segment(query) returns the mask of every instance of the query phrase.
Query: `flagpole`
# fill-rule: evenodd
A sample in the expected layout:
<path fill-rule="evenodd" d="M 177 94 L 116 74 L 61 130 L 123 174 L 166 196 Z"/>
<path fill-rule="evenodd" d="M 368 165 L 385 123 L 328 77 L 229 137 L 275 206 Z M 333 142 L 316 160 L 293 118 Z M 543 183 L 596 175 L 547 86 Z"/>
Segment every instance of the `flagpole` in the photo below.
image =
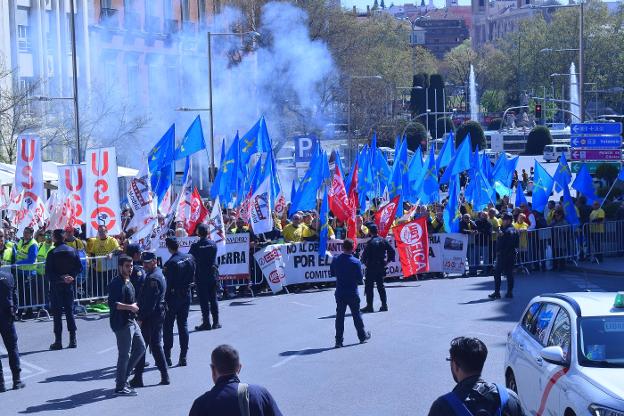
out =
<path fill-rule="evenodd" d="M 600 207 L 601 209 L 604 204 L 615 185 L 617 183 L 618 179 L 616 178 L 613 183 L 609 190 L 602 201 Z"/>

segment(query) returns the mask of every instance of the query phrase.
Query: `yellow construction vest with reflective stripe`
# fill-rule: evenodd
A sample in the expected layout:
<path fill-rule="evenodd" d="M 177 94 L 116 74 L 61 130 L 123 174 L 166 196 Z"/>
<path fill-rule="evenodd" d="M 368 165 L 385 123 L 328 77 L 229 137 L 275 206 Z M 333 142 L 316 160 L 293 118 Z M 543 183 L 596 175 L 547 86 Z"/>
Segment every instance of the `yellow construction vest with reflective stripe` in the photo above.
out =
<path fill-rule="evenodd" d="M 24 260 L 28 258 L 28 254 L 31 246 L 37 245 L 36 239 L 31 239 L 28 243 L 24 245 L 23 240 L 21 240 L 17 243 L 16 250 L 16 262 Z M 37 266 L 33 265 L 27 265 L 21 266 L 20 264 L 19 269 L 22 270 L 35 270 Z"/>
<path fill-rule="evenodd" d="M 12 242 L 7 242 L 6 244 L 5 242 L 5 247 L 3 252 L 2 255 L 2 265 L 5 265 L 13 263 L 13 249 L 14 243 Z"/>
<path fill-rule="evenodd" d="M 45 274 L 45 264 L 47 257 L 48 253 L 54 248 L 54 244 L 47 244 L 44 242 L 39 245 L 37 257 L 37 273 L 41 275 Z"/>

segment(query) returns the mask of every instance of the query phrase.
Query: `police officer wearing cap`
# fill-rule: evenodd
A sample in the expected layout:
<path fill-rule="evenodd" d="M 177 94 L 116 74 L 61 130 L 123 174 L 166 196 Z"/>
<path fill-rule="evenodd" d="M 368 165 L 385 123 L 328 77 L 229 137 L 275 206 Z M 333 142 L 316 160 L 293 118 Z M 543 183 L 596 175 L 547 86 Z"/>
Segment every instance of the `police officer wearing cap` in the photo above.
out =
<path fill-rule="evenodd" d="M 20 389 L 26 386 L 20 379 L 21 371 L 19 353 L 17 342 L 18 338 L 14 323 L 16 318 L 17 306 L 17 297 L 15 280 L 12 274 L 4 270 L 0 270 L 0 335 L 4 342 L 5 348 L 7 351 L 9 363 L 13 378 L 13 389 Z M 2 365 L 0 360 L 0 393 L 6 391 L 3 374 Z"/>
<path fill-rule="evenodd" d="M 63 230 L 58 229 L 54 231 L 52 236 L 55 247 L 49 252 L 46 259 L 45 272 L 47 279 L 50 284 L 50 300 L 52 312 L 54 320 L 54 331 L 55 339 L 54 343 L 50 345 L 50 350 L 58 350 L 62 349 L 62 320 L 63 310 L 65 313 L 70 338 L 68 348 L 77 348 L 76 331 L 77 327 L 75 322 L 73 309 L 74 303 L 74 292 L 75 279 L 83 271 L 82 263 L 77 251 L 72 247 L 65 244 Z"/>
<path fill-rule="evenodd" d="M 162 343 L 163 333 L 163 326 L 165 315 L 165 294 L 167 285 L 161 270 L 157 265 L 155 253 L 150 252 L 142 252 L 142 259 L 143 268 L 146 273 L 142 289 L 138 297 L 137 302 L 139 309 L 137 320 L 144 338 L 146 346 L 149 346 L 157 367 L 161 374 L 160 385 L 168 385 L 170 382 Z M 145 366 L 145 354 L 136 365 L 134 378 L 130 382 L 130 386 L 134 388 L 139 387 L 144 387 L 143 378 L 143 374 Z"/>
<path fill-rule="evenodd" d="M 126 249 L 126 254 L 133 259 L 133 270 L 130 278 L 131 282 L 134 287 L 137 298 L 139 298 L 142 287 L 144 282 L 146 278 L 146 272 L 143 267 L 143 265 L 140 246 L 137 244 L 129 244 Z"/>
<path fill-rule="evenodd" d="M 173 347 L 173 330 L 174 322 L 177 322 L 177 326 L 180 344 L 180 354 L 178 366 L 187 366 L 187 355 L 189 340 L 188 326 L 187 322 L 191 301 L 191 285 L 194 281 L 196 268 L 195 261 L 191 255 L 185 254 L 179 252 L 179 245 L 176 239 L 170 237 L 165 240 L 166 247 L 171 255 L 169 260 L 163 265 L 163 272 L 166 279 L 166 292 L 165 299 L 167 307 L 164 325 L 164 351 L 167 365 L 172 366 L 171 355 L 171 350 Z"/>
<path fill-rule="evenodd" d="M 493 293 L 487 296 L 491 299 L 500 299 L 501 275 L 505 274 L 507 278 L 507 289 L 506 298 L 513 298 L 514 278 L 513 272 L 517 251 L 519 244 L 519 237 L 517 231 L 512 225 L 513 218 L 511 214 L 504 214 L 502 218 L 502 224 L 497 239 L 496 250 L 497 248 L 496 259 L 496 264 L 494 272 L 495 289 Z"/>
<path fill-rule="evenodd" d="M 200 238 L 197 242 L 191 245 L 189 252 L 195 259 L 197 268 L 196 272 L 196 287 L 199 299 L 202 315 L 202 324 L 194 328 L 199 331 L 221 328 L 219 321 L 219 314 L 217 296 L 217 289 L 218 267 L 216 263 L 217 249 L 216 243 L 208 238 L 208 227 L 204 224 L 199 224 L 197 228 L 197 232 Z M 212 314 L 213 322 L 212 327 L 210 323 L 210 314 Z"/>
<path fill-rule="evenodd" d="M 377 226 L 373 223 L 367 225 L 371 238 L 366 244 L 361 257 L 361 261 L 366 267 L 365 291 L 366 297 L 366 305 L 360 312 L 373 312 L 374 285 L 376 284 L 382 305 L 381 304 L 380 312 L 388 310 L 387 301 L 387 297 L 384 285 L 385 269 L 387 263 L 394 261 L 395 257 L 395 251 L 385 238 L 378 236 Z"/>

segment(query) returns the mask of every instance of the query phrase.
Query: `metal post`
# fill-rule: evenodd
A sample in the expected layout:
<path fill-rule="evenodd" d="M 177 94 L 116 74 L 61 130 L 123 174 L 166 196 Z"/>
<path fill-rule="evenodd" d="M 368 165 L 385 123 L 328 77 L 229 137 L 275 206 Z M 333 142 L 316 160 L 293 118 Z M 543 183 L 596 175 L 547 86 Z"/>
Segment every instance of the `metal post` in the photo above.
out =
<path fill-rule="evenodd" d="M 207 42 L 208 64 L 208 72 L 209 94 L 209 104 L 210 128 L 209 132 L 210 134 L 210 143 L 211 151 L 210 158 L 209 179 L 211 183 L 214 182 L 214 175 L 216 170 L 214 153 L 215 149 L 214 144 L 214 128 L 213 105 L 213 95 L 212 72 L 211 44 L 211 32 L 207 32 Z"/>
<path fill-rule="evenodd" d="M 434 111 L 436 114 L 434 117 L 435 122 L 434 125 L 435 131 L 436 129 L 435 136 L 436 136 L 435 139 L 437 139 L 437 134 L 438 134 L 437 130 L 438 124 L 438 118 L 437 111 L 438 113 L 437 104 L 437 89 L 438 88 L 434 89 Z"/>
<path fill-rule="evenodd" d="M 78 164 L 82 162 L 82 156 L 80 138 L 79 111 L 78 102 L 77 56 L 75 22 L 74 0 L 70 0 L 70 30 L 71 36 L 72 58 L 73 88 L 74 119 L 76 139 L 77 160 Z"/>
<path fill-rule="evenodd" d="M 579 103 L 580 117 L 581 123 L 585 121 L 584 106 L 584 40 L 584 0 L 581 0 L 580 4 L 579 25 Z"/>
<path fill-rule="evenodd" d="M 353 164 L 353 148 L 352 144 L 351 125 L 351 79 L 349 79 L 347 89 L 348 95 L 347 118 L 347 139 L 349 151 L 348 152 L 349 156 L 349 160 L 351 167 Z"/>
<path fill-rule="evenodd" d="M 444 86 L 442 91 L 443 95 L 443 112 L 446 113 L 446 99 L 445 92 L 445 88 Z M 446 139 L 447 131 L 446 119 L 444 121 L 444 136 Z M 446 118 L 446 116 L 444 117 Z"/>

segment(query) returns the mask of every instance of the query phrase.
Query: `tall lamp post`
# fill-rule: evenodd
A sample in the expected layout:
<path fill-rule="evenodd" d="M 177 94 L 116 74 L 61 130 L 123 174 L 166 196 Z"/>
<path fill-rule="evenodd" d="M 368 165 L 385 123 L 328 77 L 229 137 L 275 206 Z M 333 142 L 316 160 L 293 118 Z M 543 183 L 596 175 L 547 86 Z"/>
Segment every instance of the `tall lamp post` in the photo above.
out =
<path fill-rule="evenodd" d="M 209 101 L 209 114 L 210 126 L 209 135 L 211 151 L 209 174 L 209 179 L 211 183 L 214 181 L 214 177 L 216 170 L 215 159 L 214 152 L 215 154 L 214 138 L 213 95 L 212 72 L 212 46 L 211 44 L 213 36 L 241 36 L 249 35 L 253 37 L 260 37 L 259 33 L 254 31 L 250 31 L 238 33 L 228 33 L 224 32 L 220 33 L 216 33 L 208 31 L 207 34 L 207 44 L 208 66 Z"/>
<path fill-rule="evenodd" d="M 352 134 L 351 133 L 351 85 L 353 79 L 376 79 L 383 80 L 383 77 L 380 75 L 366 75 L 362 76 L 355 75 L 349 76 L 348 85 L 348 94 L 347 117 L 347 138 L 349 150 L 349 161 L 352 166 L 353 165 L 354 155 L 358 153 L 356 148 L 354 153 L 354 151 Z"/>
<path fill-rule="evenodd" d="M 78 94 L 77 64 L 76 30 L 75 29 L 75 13 L 74 0 L 70 0 L 70 30 L 72 53 L 72 64 L 73 92 L 74 118 L 76 139 L 77 157 L 77 162 L 80 163 L 82 162 L 81 150 L 79 117 Z"/>

